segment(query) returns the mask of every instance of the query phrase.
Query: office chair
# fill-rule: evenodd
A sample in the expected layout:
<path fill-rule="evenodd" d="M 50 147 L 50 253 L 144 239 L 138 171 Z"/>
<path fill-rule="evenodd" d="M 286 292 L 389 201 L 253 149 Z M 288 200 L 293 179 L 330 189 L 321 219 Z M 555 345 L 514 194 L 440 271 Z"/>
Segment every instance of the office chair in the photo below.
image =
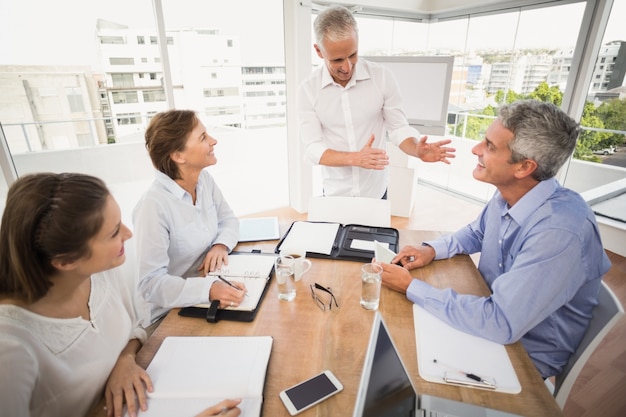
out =
<path fill-rule="evenodd" d="M 618 299 L 607 285 L 602 281 L 599 291 L 598 298 L 598 305 L 595 306 L 592 313 L 593 315 L 588 328 L 580 344 L 573 353 L 560 375 L 555 377 L 555 381 L 553 394 L 558 405 L 563 409 L 572 387 L 583 367 L 597 347 L 612 328 L 624 314 L 624 309 Z"/>

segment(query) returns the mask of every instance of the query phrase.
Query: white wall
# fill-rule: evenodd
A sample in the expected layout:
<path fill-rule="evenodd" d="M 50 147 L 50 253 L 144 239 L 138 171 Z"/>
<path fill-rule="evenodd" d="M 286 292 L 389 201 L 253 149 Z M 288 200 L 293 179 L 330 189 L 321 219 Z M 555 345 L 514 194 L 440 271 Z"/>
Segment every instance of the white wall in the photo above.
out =
<path fill-rule="evenodd" d="M 236 215 L 240 216 L 288 206 L 287 148 L 285 130 L 280 128 L 251 131 L 232 130 L 214 132 L 208 128 L 218 142 L 215 151 L 218 160 L 217 164 L 209 169 Z M 130 227 L 130 217 L 132 209 L 141 195 L 153 180 L 154 171 L 143 142 L 104 145 L 59 151 L 37 152 L 12 155 L 19 175 L 35 172 L 81 172 L 97 176 L 106 182 L 122 209 L 123 220 Z"/>

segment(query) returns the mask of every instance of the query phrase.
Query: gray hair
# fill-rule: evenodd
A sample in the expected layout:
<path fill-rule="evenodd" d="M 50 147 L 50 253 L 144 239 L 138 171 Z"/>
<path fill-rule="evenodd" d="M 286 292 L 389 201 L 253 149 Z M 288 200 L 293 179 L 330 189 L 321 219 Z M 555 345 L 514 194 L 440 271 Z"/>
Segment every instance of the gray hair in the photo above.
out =
<path fill-rule="evenodd" d="M 525 159 L 535 160 L 538 166 L 533 175 L 534 180 L 541 181 L 554 177 L 558 171 L 571 155 L 575 147 L 580 130 L 578 123 L 555 105 L 535 100 L 521 100 L 510 104 L 501 106 L 498 110 L 498 116 L 504 127 L 513 132 L 514 138 L 509 147 L 512 153 L 511 158 L 511 163 L 521 162 Z"/>
<path fill-rule="evenodd" d="M 318 46 L 323 48 L 323 40 L 327 39 L 333 42 L 349 38 L 353 30 L 358 32 L 357 23 L 350 10 L 342 6 L 336 5 L 327 8 L 319 13 L 314 22 L 314 30 Z"/>

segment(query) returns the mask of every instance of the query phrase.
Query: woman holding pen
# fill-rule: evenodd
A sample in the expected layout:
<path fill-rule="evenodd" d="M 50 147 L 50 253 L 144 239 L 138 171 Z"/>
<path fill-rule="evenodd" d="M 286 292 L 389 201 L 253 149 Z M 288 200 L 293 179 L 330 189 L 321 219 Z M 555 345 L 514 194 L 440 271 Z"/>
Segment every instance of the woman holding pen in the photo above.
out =
<path fill-rule="evenodd" d="M 171 308 L 188 306 L 220 300 L 220 308 L 238 306 L 243 300 L 245 289 L 244 283 L 235 282 L 230 286 L 215 277 L 205 277 L 208 272 L 217 270 L 224 264 L 228 264 L 228 255 L 239 240 L 239 222 L 206 168 L 216 164 L 215 147 L 217 141 L 208 134 L 204 125 L 192 110 L 170 110 L 154 115 L 145 133 L 146 146 L 155 170 L 155 180 L 137 204 L 133 212 L 133 225 L 135 234 L 139 268 L 139 290 L 142 297 L 151 304 L 151 323 L 155 325 Z"/>

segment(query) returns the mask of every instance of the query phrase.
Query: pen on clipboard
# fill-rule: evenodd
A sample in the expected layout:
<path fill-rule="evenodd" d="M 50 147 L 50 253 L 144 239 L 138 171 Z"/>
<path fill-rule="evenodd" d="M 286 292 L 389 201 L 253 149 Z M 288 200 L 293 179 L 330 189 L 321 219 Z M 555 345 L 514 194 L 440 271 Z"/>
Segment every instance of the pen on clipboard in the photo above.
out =
<path fill-rule="evenodd" d="M 243 291 L 243 289 L 237 286 L 231 282 L 220 275 L 217 275 L 218 279 L 225 283 L 231 287 L 240 291 Z M 248 295 L 247 291 L 245 294 L 246 298 Z"/>
<path fill-rule="evenodd" d="M 436 359 L 433 359 L 433 362 L 436 363 L 440 364 L 448 368 L 453 369 L 460 373 L 464 375 L 468 378 L 486 385 L 489 386 L 494 386 L 494 384 L 486 379 L 479 376 L 473 373 L 466 372 L 462 370 L 455 368 L 453 368 L 448 365 L 444 364 L 440 362 Z"/>

